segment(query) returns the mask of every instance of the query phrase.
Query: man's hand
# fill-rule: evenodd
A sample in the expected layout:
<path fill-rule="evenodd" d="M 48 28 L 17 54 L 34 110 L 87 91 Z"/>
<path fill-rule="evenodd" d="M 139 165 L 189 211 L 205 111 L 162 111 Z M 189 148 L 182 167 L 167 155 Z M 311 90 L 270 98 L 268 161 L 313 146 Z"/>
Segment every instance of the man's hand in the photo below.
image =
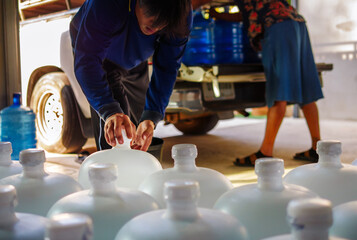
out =
<path fill-rule="evenodd" d="M 134 149 L 145 151 L 147 151 L 151 143 L 155 126 L 153 122 L 150 120 L 145 120 L 139 124 L 136 134 L 136 136 L 132 142 L 132 144 L 131 148 Z"/>
<path fill-rule="evenodd" d="M 123 113 L 117 113 L 106 119 L 105 126 L 104 125 L 105 138 L 108 144 L 114 147 L 118 143 L 123 145 L 124 141 L 122 134 L 122 130 L 125 130 L 126 134 L 129 139 L 134 139 L 136 135 L 136 128 L 134 124 L 133 124 L 128 116 Z"/>

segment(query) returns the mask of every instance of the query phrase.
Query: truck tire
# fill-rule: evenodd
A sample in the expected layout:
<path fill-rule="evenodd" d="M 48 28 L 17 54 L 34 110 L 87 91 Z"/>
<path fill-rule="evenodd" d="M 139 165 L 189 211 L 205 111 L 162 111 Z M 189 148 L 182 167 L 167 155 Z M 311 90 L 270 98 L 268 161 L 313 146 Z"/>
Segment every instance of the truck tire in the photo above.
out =
<path fill-rule="evenodd" d="M 180 131 L 185 134 L 190 135 L 198 135 L 205 134 L 214 128 L 219 120 L 219 118 L 217 114 L 214 114 L 210 115 L 196 118 L 188 119 L 175 123 L 174 126 Z"/>
<path fill-rule="evenodd" d="M 31 96 L 29 105 L 36 114 L 36 119 L 37 139 L 40 146 L 45 150 L 49 152 L 60 153 L 73 153 L 78 152 L 81 150 L 87 139 L 82 134 L 77 112 L 77 104 L 71 87 L 66 75 L 62 72 L 53 72 L 42 76 L 35 85 Z"/>

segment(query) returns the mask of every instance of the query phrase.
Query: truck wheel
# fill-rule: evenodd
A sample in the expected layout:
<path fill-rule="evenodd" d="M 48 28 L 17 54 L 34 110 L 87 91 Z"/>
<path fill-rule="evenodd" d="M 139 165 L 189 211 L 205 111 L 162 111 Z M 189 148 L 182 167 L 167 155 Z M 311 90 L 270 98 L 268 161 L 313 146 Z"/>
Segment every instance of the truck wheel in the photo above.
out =
<path fill-rule="evenodd" d="M 214 114 L 210 115 L 196 118 L 188 119 L 175 123 L 174 126 L 180 131 L 185 134 L 192 135 L 196 135 L 205 134 L 214 128 L 219 120 L 219 118 L 217 114 Z"/>
<path fill-rule="evenodd" d="M 72 153 L 80 151 L 86 140 L 82 133 L 78 117 L 75 98 L 69 82 L 65 74 L 61 72 L 52 72 L 41 77 L 33 89 L 29 105 L 36 114 L 36 121 L 37 137 L 39 145 L 48 152 L 61 153 Z"/>

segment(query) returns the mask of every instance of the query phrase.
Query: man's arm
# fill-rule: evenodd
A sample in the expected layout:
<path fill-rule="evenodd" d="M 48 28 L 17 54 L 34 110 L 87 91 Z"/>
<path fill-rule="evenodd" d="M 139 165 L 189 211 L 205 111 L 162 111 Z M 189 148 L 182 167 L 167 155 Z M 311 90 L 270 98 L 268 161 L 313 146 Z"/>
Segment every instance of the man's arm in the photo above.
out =
<path fill-rule="evenodd" d="M 113 99 L 111 90 L 108 83 L 105 78 L 105 74 L 102 68 L 102 64 L 111 43 L 112 35 L 120 29 L 124 21 L 125 15 L 124 9 L 128 8 L 121 5 L 125 1 L 110 1 L 94 0 L 89 4 L 88 2 L 83 5 L 71 22 L 70 26 L 74 56 L 74 63 L 75 75 L 89 103 L 96 111 L 105 122 L 105 138 L 109 145 L 114 146 L 118 143 L 123 144 L 122 132 L 122 128 L 126 130 L 127 137 L 131 138 L 135 137 L 135 126 L 124 113 L 119 103 Z"/>
<path fill-rule="evenodd" d="M 122 14 L 117 13 L 122 7 L 112 1 L 93 0 L 91 4 L 87 4 L 82 7 L 74 18 L 71 23 L 71 30 L 75 28 L 71 35 L 73 41 L 74 53 L 74 67 L 76 77 L 90 105 L 100 114 L 104 120 L 114 113 L 122 113 L 120 105 L 113 98 L 108 83 L 104 78 L 105 74 L 102 68 L 102 62 L 106 55 L 108 48 L 111 44 L 112 34 L 120 28 Z"/>
<path fill-rule="evenodd" d="M 178 71 L 181 65 L 181 61 L 188 41 L 188 36 L 183 37 L 167 36 L 162 36 L 153 57 L 153 71 L 149 87 L 146 94 L 146 102 L 143 114 L 142 114 L 135 139 L 133 142 L 132 148 L 146 151 L 152 139 L 154 129 L 159 121 L 163 119 L 165 112 L 167 106 L 175 83 Z M 192 25 L 192 12 L 190 11 L 187 21 L 188 32 L 190 32 Z"/>

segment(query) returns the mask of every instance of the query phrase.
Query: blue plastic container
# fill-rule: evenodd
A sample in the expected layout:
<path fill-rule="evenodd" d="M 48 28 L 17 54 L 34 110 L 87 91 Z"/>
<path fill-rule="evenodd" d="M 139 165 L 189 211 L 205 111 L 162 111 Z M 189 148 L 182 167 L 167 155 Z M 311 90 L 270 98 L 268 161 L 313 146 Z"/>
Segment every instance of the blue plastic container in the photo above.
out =
<path fill-rule="evenodd" d="M 215 21 L 212 19 L 205 19 L 200 11 L 193 11 L 193 25 L 189 40 L 183 58 L 183 63 L 189 66 L 196 65 L 203 65 L 214 64 L 217 60 L 216 51 L 214 42 L 215 34 L 214 35 Z"/>
<path fill-rule="evenodd" d="M 238 64 L 243 63 L 244 59 L 244 55 L 243 51 L 245 46 L 243 45 L 242 22 L 230 22 L 219 20 L 215 20 L 215 26 L 214 33 L 216 37 L 214 43 L 216 47 L 216 51 L 217 59 L 216 64 L 227 64 L 234 63 Z"/>
<path fill-rule="evenodd" d="M 246 30 L 244 27 L 242 22 L 229 22 L 221 20 L 205 19 L 201 11 L 195 11 L 193 15 L 193 27 L 182 62 L 188 66 L 227 64 L 258 63 L 262 61 L 261 60 L 258 53 L 251 48 Z"/>
<path fill-rule="evenodd" d="M 11 156 L 12 160 L 18 160 L 20 151 L 30 148 L 36 148 L 37 141 L 36 138 L 35 113 L 29 108 L 21 105 L 21 93 L 13 93 L 13 103 L 11 106 L 7 107 L 0 111 L 0 141 L 5 142 L 11 142 L 13 151 Z"/>

